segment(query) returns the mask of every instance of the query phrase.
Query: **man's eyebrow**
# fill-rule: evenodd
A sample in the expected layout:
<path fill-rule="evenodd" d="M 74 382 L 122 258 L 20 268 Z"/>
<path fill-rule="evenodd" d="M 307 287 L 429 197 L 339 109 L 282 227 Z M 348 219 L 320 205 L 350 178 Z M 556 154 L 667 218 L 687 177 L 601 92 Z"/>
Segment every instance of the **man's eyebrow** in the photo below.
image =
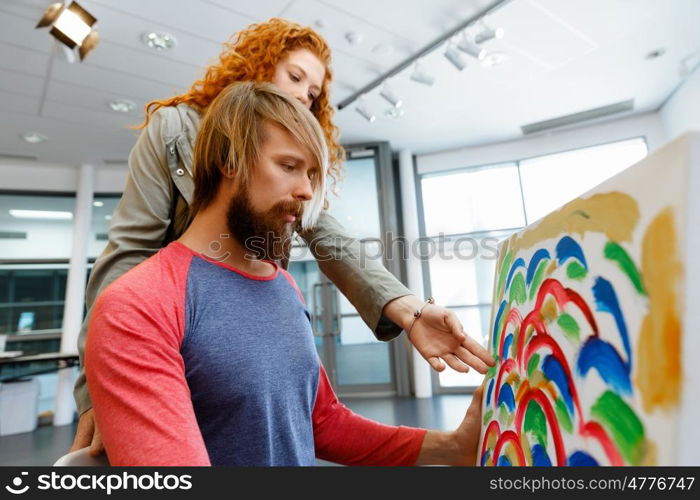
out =
<path fill-rule="evenodd" d="M 290 160 L 296 163 L 304 165 L 307 163 L 303 156 L 293 153 L 283 152 L 281 153 L 277 153 L 274 155 L 277 160 Z"/>

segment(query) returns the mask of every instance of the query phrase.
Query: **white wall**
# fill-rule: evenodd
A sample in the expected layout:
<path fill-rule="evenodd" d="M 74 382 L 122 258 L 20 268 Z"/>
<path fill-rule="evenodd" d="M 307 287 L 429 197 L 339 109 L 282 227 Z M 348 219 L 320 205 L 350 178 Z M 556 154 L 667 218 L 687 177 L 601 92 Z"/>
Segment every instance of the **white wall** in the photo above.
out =
<path fill-rule="evenodd" d="M 50 164 L 28 161 L 2 161 L 0 165 L 0 190 L 35 191 L 52 191 L 73 192 L 77 191 L 79 166 L 75 166 L 56 164 Z M 121 192 L 126 182 L 127 168 L 126 165 L 117 167 L 96 167 L 95 186 L 95 193 L 108 193 Z"/>
<path fill-rule="evenodd" d="M 512 161 L 537 156 L 642 136 L 646 137 L 650 153 L 667 142 L 667 137 L 659 113 L 647 113 L 613 121 L 599 123 L 588 126 L 535 135 L 514 141 L 460 149 L 426 155 L 417 156 L 417 168 L 419 174 Z"/>
<path fill-rule="evenodd" d="M 669 140 L 678 136 L 684 132 L 692 129 L 700 131 L 700 69 L 696 69 L 675 92 L 662 108 L 660 111 L 661 120 Z"/>

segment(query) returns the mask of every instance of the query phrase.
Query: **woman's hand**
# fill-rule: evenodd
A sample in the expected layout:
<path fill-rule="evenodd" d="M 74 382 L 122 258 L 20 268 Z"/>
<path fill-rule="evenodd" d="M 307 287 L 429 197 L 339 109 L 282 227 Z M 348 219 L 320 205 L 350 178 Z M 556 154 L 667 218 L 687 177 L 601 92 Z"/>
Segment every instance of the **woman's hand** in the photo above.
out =
<path fill-rule="evenodd" d="M 477 341 L 466 335 L 459 320 L 454 312 L 439 305 L 429 304 L 423 308 L 421 316 L 414 322 L 413 313 L 424 304 L 416 297 L 412 295 L 398 298 L 390 302 L 385 306 L 384 315 L 408 332 L 408 338 L 421 355 L 438 372 L 445 370 L 445 363 L 456 371 L 465 373 L 472 367 L 482 374 L 486 372 L 489 366 L 494 366 L 495 360 Z"/>
<path fill-rule="evenodd" d="M 94 419 L 94 410 L 91 408 L 80 415 L 79 421 L 74 440 L 69 452 L 72 452 L 90 446 L 89 455 L 95 457 L 101 455 L 104 451 L 104 446 L 102 441 L 100 432 Z"/>

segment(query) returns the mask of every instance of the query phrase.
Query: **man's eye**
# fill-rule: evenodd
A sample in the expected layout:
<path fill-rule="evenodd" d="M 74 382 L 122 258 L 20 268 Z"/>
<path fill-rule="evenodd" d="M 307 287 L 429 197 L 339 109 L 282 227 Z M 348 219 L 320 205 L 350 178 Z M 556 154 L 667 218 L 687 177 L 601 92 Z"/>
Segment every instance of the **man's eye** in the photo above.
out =
<path fill-rule="evenodd" d="M 295 167 L 294 165 L 286 164 L 281 165 L 283 166 L 284 170 L 289 171 L 294 171 Z"/>

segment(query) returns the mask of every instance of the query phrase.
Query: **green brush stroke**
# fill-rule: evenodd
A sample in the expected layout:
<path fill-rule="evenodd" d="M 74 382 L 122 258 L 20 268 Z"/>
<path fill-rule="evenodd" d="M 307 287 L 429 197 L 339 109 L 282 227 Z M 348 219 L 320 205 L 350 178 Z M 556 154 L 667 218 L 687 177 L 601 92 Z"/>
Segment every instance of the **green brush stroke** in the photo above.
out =
<path fill-rule="evenodd" d="M 559 326 L 570 340 L 575 341 L 579 341 L 580 328 L 576 320 L 572 316 L 567 313 L 562 313 L 559 317 L 557 321 L 558 326 Z"/>
<path fill-rule="evenodd" d="M 518 273 L 513 279 L 511 283 L 510 288 L 509 302 L 513 303 L 514 300 L 518 304 L 523 304 L 526 300 L 527 297 L 526 292 L 525 280 L 522 273 Z"/>
<path fill-rule="evenodd" d="M 644 426 L 635 413 L 620 396 L 608 390 L 598 399 L 591 409 L 591 415 L 598 419 L 605 428 L 611 433 L 612 437 L 624 459 L 631 465 L 636 465 L 640 463 L 643 456 L 644 444 Z"/>
<path fill-rule="evenodd" d="M 525 432 L 531 432 L 535 438 L 545 449 L 547 445 L 547 425 L 545 416 L 543 411 L 538 403 L 534 401 L 530 401 L 528 405 L 525 413 L 524 428 Z"/>
<path fill-rule="evenodd" d="M 637 290 L 641 294 L 646 295 L 646 292 L 644 288 L 641 275 L 633 260 L 623 247 L 617 243 L 611 241 L 607 243 L 604 249 L 604 256 L 608 259 L 616 262 L 620 268 L 632 282 Z"/>
<path fill-rule="evenodd" d="M 548 259 L 540 262 L 534 275 L 530 287 L 529 300 L 532 301 L 539 288 L 541 283 L 543 279 L 546 268 L 549 263 Z"/>
<path fill-rule="evenodd" d="M 536 353 L 536 354 L 533 355 L 528 363 L 527 372 L 528 370 L 528 378 L 532 377 L 534 371 L 538 366 L 540 358 L 540 355 Z"/>
<path fill-rule="evenodd" d="M 509 413 L 507 408 L 505 404 L 502 403 L 499 407 L 499 414 L 498 418 L 501 429 L 505 427 L 508 421 L 508 415 Z"/>
<path fill-rule="evenodd" d="M 489 409 L 484 415 L 483 420 L 483 425 L 485 426 L 491 419 L 493 415 L 493 409 Z"/>
<path fill-rule="evenodd" d="M 506 277 L 506 273 L 509 269 L 512 262 L 513 255 L 511 250 L 506 255 L 500 269 L 499 274 L 498 289 L 497 287 L 499 297 L 502 297 L 504 292 L 503 288 Z"/>
<path fill-rule="evenodd" d="M 567 276 L 569 279 L 582 280 L 587 276 L 587 270 L 576 261 L 572 261 L 567 267 Z"/>
<path fill-rule="evenodd" d="M 559 424 L 567 433 L 571 434 L 573 431 L 573 425 L 571 420 L 569 414 L 567 407 L 562 398 L 558 398 L 555 405 L 555 410 Z"/>

